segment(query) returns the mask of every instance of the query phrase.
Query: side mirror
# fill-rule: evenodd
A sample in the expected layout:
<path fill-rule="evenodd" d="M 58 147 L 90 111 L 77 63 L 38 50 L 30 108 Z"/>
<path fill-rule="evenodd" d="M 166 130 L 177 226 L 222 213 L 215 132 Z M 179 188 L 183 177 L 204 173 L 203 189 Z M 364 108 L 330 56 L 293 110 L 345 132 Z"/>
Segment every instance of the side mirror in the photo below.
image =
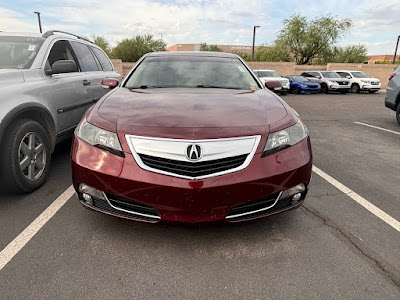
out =
<path fill-rule="evenodd" d="M 53 74 L 68 73 L 73 72 L 77 72 L 78 70 L 76 63 L 72 60 L 60 60 L 55 62 L 54 62 L 51 68 L 51 73 Z"/>
<path fill-rule="evenodd" d="M 347 79 L 351 79 L 351 76 L 349 75 L 346 76 Z"/>
<path fill-rule="evenodd" d="M 105 78 L 104 80 L 103 78 L 101 85 L 105 88 L 113 89 L 119 85 L 119 81 L 117 79 L 109 78 Z"/>
<path fill-rule="evenodd" d="M 321 79 L 321 76 L 319 75 L 314 76 L 319 79 Z"/>

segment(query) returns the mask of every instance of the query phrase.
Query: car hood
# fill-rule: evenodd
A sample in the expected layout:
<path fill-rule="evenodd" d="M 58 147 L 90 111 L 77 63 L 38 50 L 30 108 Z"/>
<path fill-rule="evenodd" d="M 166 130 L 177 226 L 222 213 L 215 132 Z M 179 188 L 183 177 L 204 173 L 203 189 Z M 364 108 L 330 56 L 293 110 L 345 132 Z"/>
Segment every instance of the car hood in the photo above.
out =
<path fill-rule="evenodd" d="M 284 105 L 268 91 L 260 90 L 253 92 L 246 92 L 233 90 L 209 89 L 150 89 L 143 92 L 135 92 L 125 88 L 118 88 L 118 90 L 112 93 L 98 105 L 97 114 L 108 121 L 117 124 L 117 130 L 125 133 L 159 135 L 167 137 L 176 137 L 174 132 L 191 133 L 199 132 L 207 128 L 207 136 L 224 135 L 232 136 L 232 131 L 237 135 L 248 134 L 253 131 L 259 131 L 268 132 L 270 124 L 285 118 L 287 111 Z M 229 128 L 243 128 L 238 130 L 229 130 Z"/>
<path fill-rule="evenodd" d="M 0 69 L 0 87 L 3 87 L 9 85 L 16 84 L 24 82 L 24 77 L 22 71 L 22 70 L 1 69 Z"/>
<path fill-rule="evenodd" d="M 305 81 L 293 81 L 293 83 L 302 84 L 313 86 L 318 86 L 319 84 L 315 82 Z"/>

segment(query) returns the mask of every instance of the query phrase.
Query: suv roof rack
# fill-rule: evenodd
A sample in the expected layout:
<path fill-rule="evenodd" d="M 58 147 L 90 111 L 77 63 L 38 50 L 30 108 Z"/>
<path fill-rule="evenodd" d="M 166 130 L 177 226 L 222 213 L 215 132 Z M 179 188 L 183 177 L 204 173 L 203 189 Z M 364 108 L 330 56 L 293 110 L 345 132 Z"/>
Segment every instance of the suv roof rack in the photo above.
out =
<path fill-rule="evenodd" d="M 93 43 L 93 42 L 83 37 L 67 32 L 59 30 L 49 30 L 51 31 L 47 31 L 41 36 L 44 38 L 46 38 L 57 33 L 60 33 L 70 35 L 76 37 L 76 38 L 84 40 L 88 42 Z"/>

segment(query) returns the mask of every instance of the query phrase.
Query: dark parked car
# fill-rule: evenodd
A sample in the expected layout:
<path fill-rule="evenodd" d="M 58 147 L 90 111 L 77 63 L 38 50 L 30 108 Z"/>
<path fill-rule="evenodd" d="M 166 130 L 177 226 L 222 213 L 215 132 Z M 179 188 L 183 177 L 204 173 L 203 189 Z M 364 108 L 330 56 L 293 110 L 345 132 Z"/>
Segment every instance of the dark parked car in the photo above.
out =
<path fill-rule="evenodd" d="M 312 158 L 310 141 L 307 129 L 298 116 L 282 99 L 267 90 L 242 59 L 236 55 L 224 53 L 202 52 L 164 52 L 148 54 L 141 58 L 120 86 L 104 97 L 86 113 L 76 131 L 71 152 L 73 185 L 82 204 L 91 209 L 119 217 L 150 222 L 166 221 L 199 222 L 222 220 L 233 222 L 248 220 L 282 212 L 300 206 L 306 196 L 311 176 Z"/>
<path fill-rule="evenodd" d="M 398 67 L 390 76 L 389 81 L 386 92 L 385 105 L 387 107 L 395 111 L 396 113 L 396 118 L 398 123 L 400 124 L 400 67 Z"/>
<path fill-rule="evenodd" d="M 45 180 L 49 170 L 51 154 L 59 141 L 72 136 L 73 131 L 87 109 L 109 91 L 101 85 L 101 80 L 108 77 L 121 78 L 104 52 L 94 44 L 82 38 L 68 33 L 57 31 L 49 31 L 43 34 L 0 33 L 0 84 L 1 88 L 0 111 L 0 170 L 1 184 L 10 189 L 21 192 L 29 192 L 38 188 Z"/>
<path fill-rule="evenodd" d="M 289 79 L 290 85 L 290 92 L 295 94 L 302 93 L 318 93 L 321 91 L 319 83 L 315 83 L 311 81 L 305 77 L 298 75 L 286 75 L 288 76 L 284 76 L 284 77 Z"/>

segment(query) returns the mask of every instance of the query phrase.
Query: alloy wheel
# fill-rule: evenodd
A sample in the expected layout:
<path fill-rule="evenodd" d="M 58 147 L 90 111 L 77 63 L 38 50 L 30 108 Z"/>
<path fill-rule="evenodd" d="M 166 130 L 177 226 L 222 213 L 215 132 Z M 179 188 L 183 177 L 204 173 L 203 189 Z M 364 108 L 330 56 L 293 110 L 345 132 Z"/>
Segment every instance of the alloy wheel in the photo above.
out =
<path fill-rule="evenodd" d="M 28 132 L 22 139 L 19 145 L 18 152 L 20 170 L 21 170 L 26 179 L 30 181 L 34 181 L 38 179 L 43 173 L 45 169 L 46 165 L 46 151 L 45 146 L 43 140 L 40 135 L 34 132 Z"/>

